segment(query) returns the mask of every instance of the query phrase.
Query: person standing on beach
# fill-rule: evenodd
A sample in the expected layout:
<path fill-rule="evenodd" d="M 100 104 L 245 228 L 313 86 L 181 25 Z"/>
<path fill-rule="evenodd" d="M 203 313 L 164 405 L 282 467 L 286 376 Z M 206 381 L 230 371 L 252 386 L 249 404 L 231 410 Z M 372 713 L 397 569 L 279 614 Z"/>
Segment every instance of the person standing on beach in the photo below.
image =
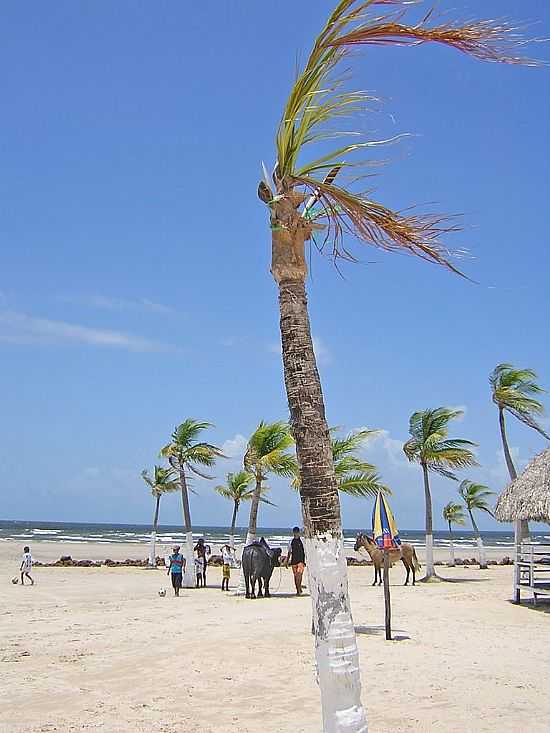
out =
<path fill-rule="evenodd" d="M 227 544 L 221 548 L 222 560 L 222 580 L 221 591 L 229 591 L 229 584 L 231 564 L 232 564 L 234 560 L 232 551 L 230 546 Z"/>
<path fill-rule="evenodd" d="M 180 554 L 180 546 L 173 546 L 173 553 L 169 558 L 169 566 L 167 574 L 171 574 L 171 580 L 174 591 L 176 597 L 179 597 L 179 592 L 182 586 L 183 573 L 185 572 L 186 565 L 186 561 L 182 554 Z"/>
<path fill-rule="evenodd" d="M 298 596 L 302 595 L 302 579 L 305 567 L 305 552 L 303 543 L 300 534 L 300 528 L 296 525 L 293 529 L 293 539 L 289 542 L 286 564 L 287 566 L 291 566 L 293 571 L 296 590 Z"/>
<path fill-rule="evenodd" d="M 206 570 L 208 562 L 208 558 L 211 553 L 211 549 L 209 545 L 206 545 L 203 538 L 200 538 L 197 543 L 194 549 L 197 553 L 197 557 L 202 560 L 202 587 L 206 587 Z"/>
<path fill-rule="evenodd" d="M 24 549 L 24 553 L 21 564 L 20 569 L 21 584 L 24 585 L 24 577 L 26 576 L 30 581 L 32 586 L 34 585 L 34 581 L 30 574 L 32 567 L 32 558 L 29 547 L 25 545 Z"/>

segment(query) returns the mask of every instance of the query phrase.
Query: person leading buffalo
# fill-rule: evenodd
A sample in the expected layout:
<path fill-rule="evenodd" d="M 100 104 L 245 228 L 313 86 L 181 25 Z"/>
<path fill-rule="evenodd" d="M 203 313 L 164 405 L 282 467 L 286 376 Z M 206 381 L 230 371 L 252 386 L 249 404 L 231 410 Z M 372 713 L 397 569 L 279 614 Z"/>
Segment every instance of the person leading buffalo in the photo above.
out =
<path fill-rule="evenodd" d="M 296 526 L 293 529 L 293 537 L 289 544 L 286 563 L 287 566 L 291 566 L 293 571 L 296 593 L 298 596 L 302 595 L 302 580 L 305 567 L 305 552 L 303 543 L 300 534 L 300 528 Z"/>

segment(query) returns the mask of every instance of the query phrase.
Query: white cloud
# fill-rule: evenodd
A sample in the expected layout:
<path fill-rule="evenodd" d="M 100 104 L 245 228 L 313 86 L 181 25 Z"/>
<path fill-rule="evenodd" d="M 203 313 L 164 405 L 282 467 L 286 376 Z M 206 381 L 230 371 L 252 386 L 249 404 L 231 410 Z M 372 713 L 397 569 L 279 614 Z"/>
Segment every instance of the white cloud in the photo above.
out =
<path fill-rule="evenodd" d="M 332 355 L 325 343 L 320 337 L 313 335 L 312 338 L 314 350 L 317 362 L 320 366 L 332 364 Z M 281 342 L 267 344 L 268 351 L 280 356 L 282 352 Z"/>
<path fill-rule="evenodd" d="M 145 298 L 136 299 L 136 300 L 113 297 L 101 295 L 80 295 L 78 296 L 61 296 L 57 299 L 63 302 L 95 308 L 120 311 L 128 310 L 135 311 L 146 311 L 166 315 L 174 313 L 174 310 L 168 306 L 153 301 Z"/>
<path fill-rule="evenodd" d="M 229 458 L 243 458 L 247 445 L 247 440 L 242 434 L 236 434 L 233 438 L 226 440 L 221 447 L 223 454 Z"/>
<path fill-rule="evenodd" d="M 98 329 L 80 325 L 40 318 L 33 317 L 20 312 L 10 311 L 0 312 L 0 341 L 22 344 L 42 344 L 83 343 L 96 346 L 118 348 L 138 352 L 148 352 L 171 351 L 178 350 L 174 347 L 122 332 L 104 329 Z"/>

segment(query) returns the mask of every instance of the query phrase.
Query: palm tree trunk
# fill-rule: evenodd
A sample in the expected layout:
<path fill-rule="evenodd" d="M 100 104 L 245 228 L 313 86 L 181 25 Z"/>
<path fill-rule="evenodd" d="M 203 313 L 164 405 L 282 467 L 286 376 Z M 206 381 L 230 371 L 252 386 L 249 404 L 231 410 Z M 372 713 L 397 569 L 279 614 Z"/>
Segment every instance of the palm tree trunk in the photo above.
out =
<path fill-rule="evenodd" d="M 484 546 L 481 535 L 474 518 L 472 510 L 468 508 L 468 510 L 472 524 L 473 529 L 475 533 L 478 547 L 480 569 L 487 569 L 486 555 Z"/>
<path fill-rule="evenodd" d="M 425 497 L 425 516 L 426 538 L 426 574 L 425 579 L 427 580 L 435 576 L 433 550 L 433 525 L 432 504 L 429 480 L 428 469 L 425 464 L 421 464 L 423 473 Z"/>
<path fill-rule="evenodd" d="M 366 713 L 361 703 L 361 690 L 358 651 L 349 598 L 346 557 L 344 552 L 339 499 L 321 386 L 312 343 L 304 279 L 299 272 L 296 279 L 289 278 L 283 249 L 289 246 L 303 258 L 303 234 L 291 235 L 287 228 L 273 232 L 273 253 L 272 272 L 279 286 L 280 321 L 286 391 L 290 410 L 290 424 L 295 441 L 300 472 L 300 489 L 304 526 L 304 537 L 310 589 L 312 599 L 318 681 L 321 693 L 324 733 L 367 733 Z"/>
<path fill-rule="evenodd" d="M 235 547 L 235 543 L 234 539 L 236 522 L 239 505 L 240 502 L 234 501 L 233 513 L 231 522 L 230 533 L 230 546 L 233 551 Z"/>
<path fill-rule="evenodd" d="M 149 560 L 149 567 L 156 568 L 156 537 L 158 521 L 160 500 L 161 496 L 162 495 L 158 494 L 156 496 L 155 508 L 152 531 L 151 536 L 150 553 Z"/>
<path fill-rule="evenodd" d="M 450 521 L 448 522 L 450 537 L 450 560 L 449 565 L 453 567 L 456 565 L 455 560 L 454 541 L 451 522 Z"/>
<path fill-rule="evenodd" d="M 512 481 L 517 478 L 517 474 L 509 448 L 507 438 L 504 412 L 503 408 L 499 407 L 499 424 L 503 448 L 506 464 Z M 517 544 L 524 540 L 529 538 L 529 526 L 527 521 L 523 520 L 518 520 L 515 524 L 515 528 L 516 544 Z"/>
<path fill-rule="evenodd" d="M 183 554 L 186 564 L 182 585 L 186 588 L 195 588 L 195 583 L 193 537 L 189 501 L 189 497 L 184 467 L 179 468 L 183 513 L 185 541 Z"/>

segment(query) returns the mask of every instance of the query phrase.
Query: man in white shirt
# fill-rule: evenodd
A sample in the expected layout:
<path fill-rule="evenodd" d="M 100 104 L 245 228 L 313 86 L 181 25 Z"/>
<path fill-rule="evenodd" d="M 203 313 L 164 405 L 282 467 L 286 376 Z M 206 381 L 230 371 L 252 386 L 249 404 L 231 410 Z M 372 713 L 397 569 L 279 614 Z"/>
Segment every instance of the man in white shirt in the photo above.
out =
<path fill-rule="evenodd" d="M 30 574 L 32 567 L 32 558 L 29 547 L 25 545 L 24 549 L 24 553 L 20 568 L 21 580 L 21 584 L 24 585 L 24 575 L 30 580 L 32 586 L 34 585 L 34 581 Z"/>

